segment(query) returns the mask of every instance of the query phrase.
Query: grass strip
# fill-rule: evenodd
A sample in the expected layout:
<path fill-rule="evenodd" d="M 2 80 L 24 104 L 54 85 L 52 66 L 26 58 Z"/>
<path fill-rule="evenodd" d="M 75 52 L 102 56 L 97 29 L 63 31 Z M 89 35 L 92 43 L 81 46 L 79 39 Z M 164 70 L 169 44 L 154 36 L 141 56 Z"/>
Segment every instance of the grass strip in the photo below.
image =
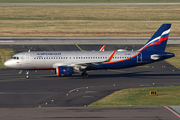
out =
<path fill-rule="evenodd" d="M 164 3 L 169 2 L 167 3 L 179 2 L 179 0 L 0 0 L 0 3 Z"/>
<path fill-rule="evenodd" d="M 120 6 L 122 7 L 116 6 L 56 6 L 1 6 L 0 9 L 1 14 L 0 15 L 0 36 L 8 37 L 9 36 L 55 36 L 85 36 L 90 37 L 101 36 L 105 37 L 105 36 L 109 37 L 120 36 L 150 36 L 158 29 L 161 24 L 166 23 L 172 23 L 171 36 L 180 36 L 180 7 L 178 6 Z"/>
<path fill-rule="evenodd" d="M 0 47 L 0 68 L 7 68 L 4 66 L 4 62 L 9 59 L 14 55 L 14 53 L 13 49 L 9 48 L 4 48 Z"/>
<path fill-rule="evenodd" d="M 166 50 L 166 52 L 170 52 L 175 54 L 175 57 L 167 59 L 166 60 L 166 61 L 175 66 L 178 68 L 180 68 L 180 51 L 179 53 L 180 49 L 180 45 L 167 45 Z"/>
<path fill-rule="evenodd" d="M 138 88 L 122 89 L 124 90 L 117 91 L 110 95 L 89 105 L 88 107 L 102 107 L 121 106 L 179 106 L 180 104 L 180 86 L 172 86 L 168 87 L 154 87 Z M 152 91 L 157 91 L 157 95 L 150 95 L 149 92 Z"/>

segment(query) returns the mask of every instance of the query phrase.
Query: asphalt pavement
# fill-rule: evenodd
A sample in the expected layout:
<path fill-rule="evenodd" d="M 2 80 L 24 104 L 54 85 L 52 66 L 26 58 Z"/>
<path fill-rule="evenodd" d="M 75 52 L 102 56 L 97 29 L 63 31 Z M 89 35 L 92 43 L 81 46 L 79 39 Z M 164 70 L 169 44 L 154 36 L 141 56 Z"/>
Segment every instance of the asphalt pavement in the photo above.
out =
<path fill-rule="evenodd" d="M 30 78 L 28 79 L 25 78 L 26 75 L 24 70 L 20 75 L 19 73 L 20 71 L 12 69 L 0 69 L 0 109 L 1 110 L 0 117 L 2 119 L 32 119 L 97 119 L 123 119 L 121 120 L 133 119 L 137 120 L 144 119 L 158 120 L 161 119 L 166 120 L 171 120 L 179 119 L 179 113 L 174 108 L 168 107 L 171 110 L 168 109 L 165 107 L 133 107 L 133 105 L 128 107 L 98 108 L 86 108 L 89 104 L 106 96 L 118 90 L 129 88 L 145 87 L 168 86 L 179 86 L 180 84 L 179 77 L 180 79 L 180 70 L 175 67 L 164 61 L 163 61 L 143 66 L 125 69 L 113 70 L 92 71 L 88 72 L 90 78 L 86 79 L 82 79 L 81 74 L 75 74 L 69 77 L 57 77 L 54 72 L 49 70 L 41 71 L 30 71 Z M 25 51 L 29 49 L 34 50 L 80 50 L 74 45 L 6 45 L 0 45 L 3 47 L 10 47 L 19 52 Z M 138 49 L 142 47 L 142 45 L 107 45 L 106 50 L 110 50 L 124 48 L 131 50 L 132 49 Z M 79 45 L 84 50 L 98 50 L 103 46 L 99 45 Z M 176 111 L 174 112 L 178 115 L 176 115 L 170 110 Z"/>
<path fill-rule="evenodd" d="M 133 45 L 143 45 L 151 38 L 149 37 L 0 37 L 0 44 L 3 45 L 68 45 L 72 44 L 72 45 L 76 44 L 87 45 L 100 45 L 104 44 L 113 45 L 126 45 L 124 44 Z M 176 44 L 180 44 L 180 37 L 169 37 L 168 42 L 168 44 L 172 44 L 170 45 Z"/>

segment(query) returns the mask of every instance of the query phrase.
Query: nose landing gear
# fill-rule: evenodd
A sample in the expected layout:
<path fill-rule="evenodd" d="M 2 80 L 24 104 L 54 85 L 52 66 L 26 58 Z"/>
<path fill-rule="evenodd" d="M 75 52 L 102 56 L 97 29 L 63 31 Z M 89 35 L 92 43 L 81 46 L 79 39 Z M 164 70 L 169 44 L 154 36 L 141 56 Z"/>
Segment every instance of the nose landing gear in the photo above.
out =
<path fill-rule="evenodd" d="M 26 78 L 28 79 L 30 77 L 29 74 L 30 71 L 28 69 L 26 72 Z"/>

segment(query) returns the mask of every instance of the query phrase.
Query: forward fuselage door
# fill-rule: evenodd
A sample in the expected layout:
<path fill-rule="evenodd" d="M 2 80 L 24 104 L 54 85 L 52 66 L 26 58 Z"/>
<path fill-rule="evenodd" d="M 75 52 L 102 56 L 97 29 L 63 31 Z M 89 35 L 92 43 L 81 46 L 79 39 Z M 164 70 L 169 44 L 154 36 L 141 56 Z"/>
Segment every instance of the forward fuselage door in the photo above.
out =
<path fill-rule="evenodd" d="M 137 63 L 141 63 L 142 61 L 142 53 L 139 53 L 137 56 Z"/>
<path fill-rule="evenodd" d="M 26 64 L 30 63 L 30 53 L 26 53 L 25 56 L 25 63 L 28 63 Z"/>

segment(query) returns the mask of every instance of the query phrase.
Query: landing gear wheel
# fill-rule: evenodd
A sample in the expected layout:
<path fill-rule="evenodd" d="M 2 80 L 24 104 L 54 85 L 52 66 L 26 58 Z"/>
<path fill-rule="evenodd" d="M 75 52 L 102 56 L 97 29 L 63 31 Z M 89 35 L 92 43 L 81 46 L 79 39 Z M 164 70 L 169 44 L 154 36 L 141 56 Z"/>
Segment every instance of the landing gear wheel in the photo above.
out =
<path fill-rule="evenodd" d="M 27 80 L 30 76 L 28 75 L 26 76 Z"/>
<path fill-rule="evenodd" d="M 83 72 L 82 75 L 83 78 L 88 78 L 89 77 L 87 73 L 85 72 Z"/>
<path fill-rule="evenodd" d="M 29 70 L 27 70 L 26 73 L 26 78 L 28 79 L 30 77 L 29 74 Z"/>

